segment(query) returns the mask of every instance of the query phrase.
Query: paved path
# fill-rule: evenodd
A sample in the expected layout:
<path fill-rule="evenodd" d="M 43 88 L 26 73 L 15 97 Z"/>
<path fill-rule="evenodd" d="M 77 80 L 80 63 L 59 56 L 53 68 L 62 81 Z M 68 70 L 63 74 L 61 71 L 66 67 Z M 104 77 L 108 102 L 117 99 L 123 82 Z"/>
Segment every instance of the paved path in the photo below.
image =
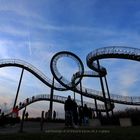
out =
<path fill-rule="evenodd" d="M 32 133 L 40 133 L 41 131 L 40 122 L 24 122 L 23 132 Z M 43 132 L 46 132 L 50 130 L 55 130 L 56 133 L 57 129 L 59 131 L 68 129 L 66 128 L 64 123 L 60 123 L 48 122 L 44 122 L 43 128 Z M 18 133 L 20 129 L 20 123 L 13 126 L 9 125 L 7 125 L 4 127 L 0 127 L 0 134 L 13 133 Z M 107 128 L 111 128 L 118 127 L 120 126 L 101 126 L 97 124 L 97 126 L 95 123 L 97 122 L 93 122 L 96 125 L 92 126 L 94 125 L 90 126 L 92 125 L 88 126 L 81 126 L 75 129 L 90 129 L 103 128 L 101 129 Z"/>
<path fill-rule="evenodd" d="M 39 132 L 37 133 L 41 132 L 40 122 L 24 122 L 24 124 L 23 131 L 26 132 L 35 133 Z M 65 127 L 64 123 L 52 123 L 48 122 L 48 123 L 45 122 L 43 126 L 43 130 L 45 131 L 46 130 L 61 130 L 65 128 Z M 0 127 L 0 134 L 5 133 L 15 133 L 19 132 L 20 128 L 20 123 L 18 124 L 13 125 L 15 126 L 7 125 L 3 127 Z"/>

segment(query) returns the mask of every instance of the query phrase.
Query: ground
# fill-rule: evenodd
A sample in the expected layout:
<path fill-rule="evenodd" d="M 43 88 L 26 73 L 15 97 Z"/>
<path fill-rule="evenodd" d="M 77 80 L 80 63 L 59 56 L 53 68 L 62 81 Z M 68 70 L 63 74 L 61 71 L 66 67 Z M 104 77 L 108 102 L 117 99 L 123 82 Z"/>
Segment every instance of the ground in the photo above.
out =
<path fill-rule="evenodd" d="M 21 125 L 9 126 L 4 127 L 6 128 L 0 127 L 0 140 L 13 140 L 11 139 L 20 140 L 25 140 L 29 139 L 38 140 L 49 140 L 47 139 L 56 140 L 64 140 L 62 139 L 71 140 L 75 139 L 80 140 L 86 140 L 90 139 L 95 140 L 97 139 L 98 140 L 100 139 L 107 140 L 111 139 L 116 140 L 122 139 L 127 140 L 139 140 L 140 138 L 140 126 L 127 127 L 113 126 L 104 126 L 96 128 L 88 127 L 82 127 L 73 129 L 71 128 L 65 128 L 63 123 L 48 123 L 44 125 L 43 133 L 40 129 L 40 123 L 34 122 L 35 123 L 28 122 L 24 124 L 24 130 L 21 134 L 19 131 L 19 126 Z"/>

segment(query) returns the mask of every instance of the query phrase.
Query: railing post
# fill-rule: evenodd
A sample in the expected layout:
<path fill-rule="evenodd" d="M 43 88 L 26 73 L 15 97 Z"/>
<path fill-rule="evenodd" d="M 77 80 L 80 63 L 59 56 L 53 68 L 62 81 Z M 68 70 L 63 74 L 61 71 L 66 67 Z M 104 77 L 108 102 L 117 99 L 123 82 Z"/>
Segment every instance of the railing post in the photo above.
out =
<path fill-rule="evenodd" d="M 106 113 L 106 114 L 109 119 L 109 115 L 107 105 L 107 100 L 106 99 L 104 86 L 102 77 L 101 77 L 99 73 L 100 82 L 102 90 L 104 101 Z M 100 64 L 98 59 L 97 62 L 97 63 L 99 71 L 100 71 Z"/>
<path fill-rule="evenodd" d="M 22 68 L 22 70 L 19 82 L 17 90 L 16 95 L 14 102 L 13 109 L 16 107 L 16 104 L 19 92 L 20 88 L 23 75 L 24 71 L 24 68 Z"/>

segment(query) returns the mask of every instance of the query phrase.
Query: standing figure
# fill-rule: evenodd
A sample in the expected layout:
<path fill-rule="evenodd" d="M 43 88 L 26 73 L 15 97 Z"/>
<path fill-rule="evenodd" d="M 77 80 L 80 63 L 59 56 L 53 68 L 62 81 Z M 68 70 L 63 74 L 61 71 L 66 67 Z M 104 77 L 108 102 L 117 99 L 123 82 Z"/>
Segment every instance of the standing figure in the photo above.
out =
<path fill-rule="evenodd" d="M 13 107 L 12 114 L 12 118 L 18 118 L 19 112 L 18 106 L 17 105 L 14 109 Z"/>
<path fill-rule="evenodd" d="M 73 107 L 73 101 L 71 100 L 71 96 L 68 96 L 67 100 L 66 100 L 64 105 L 65 115 L 65 125 L 68 126 L 72 126 L 73 124 L 73 120 L 72 122 L 73 118 L 73 110 L 72 105 Z"/>
<path fill-rule="evenodd" d="M 77 106 L 77 102 L 76 104 L 75 100 L 73 100 L 72 109 L 72 111 L 73 115 L 72 113 L 73 117 L 73 121 L 76 126 L 78 123 L 78 117 Z"/>
<path fill-rule="evenodd" d="M 25 118 L 27 121 L 28 119 L 29 113 L 27 112 L 26 111 Z"/>
<path fill-rule="evenodd" d="M 56 118 L 56 111 L 54 109 L 53 114 L 53 120 L 57 119 Z"/>
<path fill-rule="evenodd" d="M 79 125 L 81 126 L 83 122 L 84 115 L 83 114 L 83 107 L 81 106 L 78 107 L 79 120 Z"/>
<path fill-rule="evenodd" d="M 84 120 L 84 125 L 88 125 L 89 119 L 89 110 L 86 104 L 85 104 L 83 108 L 83 112 Z"/>

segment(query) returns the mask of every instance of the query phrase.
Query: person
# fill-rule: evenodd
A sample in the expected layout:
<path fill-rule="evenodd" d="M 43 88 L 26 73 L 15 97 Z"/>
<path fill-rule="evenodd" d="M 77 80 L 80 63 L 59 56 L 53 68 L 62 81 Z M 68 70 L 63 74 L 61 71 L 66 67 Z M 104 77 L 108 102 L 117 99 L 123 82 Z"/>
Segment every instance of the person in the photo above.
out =
<path fill-rule="evenodd" d="M 78 117 L 77 106 L 77 102 L 76 104 L 75 100 L 73 100 L 72 105 L 72 113 L 73 121 L 75 125 L 75 128 L 77 126 L 78 122 Z"/>
<path fill-rule="evenodd" d="M 52 116 L 50 108 L 48 111 L 48 120 L 51 120 Z"/>
<path fill-rule="evenodd" d="M 79 121 L 79 125 L 81 126 L 83 122 L 83 106 L 79 106 L 78 109 Z"/>
<path fill-rule="evenodd" d="M 56 118 L 56 111 L 54 109 L 53 114 L 53 120 L 57 119 Z"/>
<path fill-rule="evenodd" d="M 103 118 L 102 117 L 102 114 L 100 110 L 98 113 L 99 119 Z"/>
<path fill-rule="evenodd" d="M 30 103 L 29 102 L 29 98 L 26 99 L 26 104 Z"/>
<path fill-rule="evenodd" d="M 32 101 L 36 100 L 35 99 L 34 95 L 33 97 L 32 95 Z"/>
<path fill-rule="evenodd" d="M 0 118 L 0 126 L 3 126 L 4 127 L 6 123 L 6 118 L 4 112 L 2 112 Z"/>
<path fill-rule="evenodd" d="M 93 119 L 93 112 L 91 108 L 87 108 L 89 109 L 89 119 Z"/>
<path fill-rule="evenodd" d="M 74 115 L 72 115 L 73 107 L 72 109 L 73 101 L 72 102 L 71 98 L 70 94 L 65 102 L 64 106 L 65 114 L 65 125 L 69 127 L 71 127 L 73 124 L 73 120 L 72 116 Z"/>
<path fill-rule="evenodd" d="M 28 119 L 29 113 L 27 111 L 25 115 L 26 121 Z"/>
<path fill-rule="evenodd" d="M 45 119 L 48 120 L 48 111 L 46 111 L 45 115 Z"/>
<path fill-rule="evenodd" d="M 17 105 L 14 109 L 13 107 L 12 114 L 12 118 L 18 118 L 19 112 L 18 106 Z"/>
<path fill-rule="evenodd" d="M 19 103 L 19 108 L 23 107 L 22 106 L 22 102 Z"/>
<path fill-rule="evenodd" d="M 93 109 L 92 112 L 92 119 L 95 118 L 95 113 Z"/>
<path fill-rule="evenodd" d="M 85 104 L 83 108 L 83 112 L 84 120 L 84 125 L 88 125 L 89 119 L 89 110 L 86 104 Z"/>

